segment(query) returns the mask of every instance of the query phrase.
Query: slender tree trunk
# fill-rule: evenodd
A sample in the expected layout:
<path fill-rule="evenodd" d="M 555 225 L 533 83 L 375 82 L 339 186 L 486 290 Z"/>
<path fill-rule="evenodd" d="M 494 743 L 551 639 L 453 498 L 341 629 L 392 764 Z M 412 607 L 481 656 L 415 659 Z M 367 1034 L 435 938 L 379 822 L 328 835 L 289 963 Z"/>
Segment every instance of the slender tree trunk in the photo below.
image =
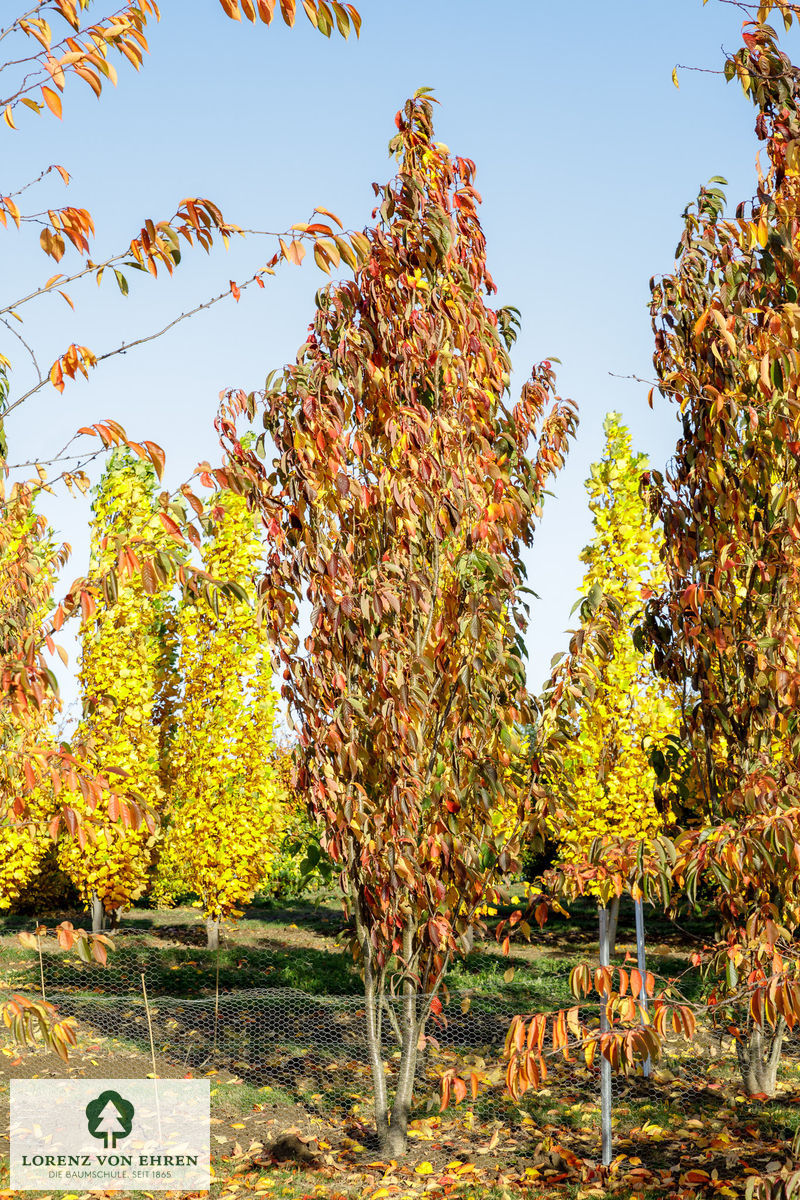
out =
<path fill-rule="evenodd" d="M 388 1098 L 381 1041 L 379 1013 L 382 998 L 378 993 L 373 967 L 372 950 L 368 932 L 360 920 L 356 909 L 356 932 L 361 949 L 364 972 L 366 1035 L 368 1055 L 372 1077 L 376 1129 L 381 1152 L 388 1156 L 389 1140 L 389 1119 Z"/>
<path fill-rule="evenodd" d="M 215 951 L 219 949 L 219 921 L 209 917 L 206 921 L 207 945 L 208 949 Z"/>
<path fill-rule="evenodd" d="M 103 931 L 106 927 L 106 916 L 104 906 L 101 899 L 96 892 L 92 892 L 91 899 L 92 932 L 99 933 Z"/>
<path fill-rule="evenodd" d="M 403 983 L 403 996 L 401 1020 L 402 1041 L 401 1046 L 401 1057 L 389 1129 L 389 1150 L 392 1157 L 400 1157 L 406 1153 L 408 1124 L 411 1109 L 416 1071 L 417 1053 L 420 1030 L 417 1011 L 418 991 L 414 981 L 407 977 Z M 409 919 L 403 931 L 403 954 L 406 964 L 410 961 L 413 950 L 414 929 Z"/>
<path fill-rule="evenodd" d="M 737 1058 L 745 1092 L 749 1095 L 763 1094 L 771 1098 L 775 1094 L 778 1070 L 786 1028 L 784 1020 L 781 1016 L 774 1030 L 753 1025 L 750 1030 L 747 1041 L 737 1040 L 736 1044 Z"/>
<path fill-rule="evenodd" d="M 616 942 L 620 905 L 620 896 L 615 896 L 608 907 L 608 936 L 609 954 L 613 956 L 616 949 Z"/>
<path fill-rule="evenodd" d="M 648 1002 L 646 984 L 646 959 L 644 927 L 643 902 L 640 898 L 634 901 L 635 907 L 636 938 L 637 950 L 637 964 L 642 982 L 640 995 L 638 999 L 643 1013 L 647 1014 Z M 649 1054 L 642 1064 L 644 1078 L 650 1077 L 652 1066 Z"/>
<path fill-rule="evenodd" d="M 612 1107 L 611 1066 L 610 1061 L 601 1055 L 600 1059 L 601 1107 L 601 1160 L 604 1167 L 610 1165 L 612 1158 Z M 610 967 L 609 911 L 608 907 L 601 907 L 599 913 L 599 959 L 601 967 Z M 605 1004 L 601 999 L 600 1008 L 600 1032 L 607 1032 L 609 1027 Z"/>
<path fill-rule="evenodd" d="M 393 1103 L 390 1108 L 381 1035 L 381 1024 L 378 1017 L 384 997 L 380 994 L 373 967 L 371 946 L 366 930 L 357 919 L 357 935 L 361 944 L 364 973 L 367 1046 L 373 1084 L 376 1129 L 381 1152 L 385 1157 L 396 1158 L 405 1155 L 407 1148 L 407 1136 L 416 1072 L 418 1043 L 421 1030 L 417 1007 L 419 998 L 416 986 L 411 979 L 404 980 L 402 1006 L 399 1022 L 393 1021 L 395 1033 L 399 1034 L 400 1062 Z M 414 926 L 410 922 L 403 931 L 403 957 L 408 961 L 413 949 Z"/>

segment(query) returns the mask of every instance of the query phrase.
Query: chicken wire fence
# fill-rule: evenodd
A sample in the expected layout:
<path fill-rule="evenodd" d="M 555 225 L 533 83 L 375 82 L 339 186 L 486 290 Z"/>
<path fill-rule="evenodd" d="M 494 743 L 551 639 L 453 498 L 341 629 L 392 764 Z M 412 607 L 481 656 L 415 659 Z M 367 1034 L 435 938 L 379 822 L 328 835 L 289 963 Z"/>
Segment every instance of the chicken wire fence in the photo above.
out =
<path fill-rule="evenodd" d="M 151 1054 L 150 1032 L 159 1075 L 214 1074 L 258 1088 L 266 1099 L 320 1113 L 344 1112 L 367 1097 L 371 1090 L 363 995 L 314 994 L 294 988 L 217 985 L 218 958 L 188 949 L 171 961 L 121 949 L 112 953 L 107 968 L 55 951 L 39 955 L 21 949 L 12 963 L 3 962 L 2 988 L 46 997 L 62 1017 L 74 1017 L 85 1045 L 109 1039 L 116 1059 L 128 1057 L 131 1070 L 150 1070 L 142 1060 Z M 442 992 L 442 1011 L 431 1015 L 417 1063 L 416 1099 L 434 1105 L 441 1073 L 455 1067 L 463 1076 L 499 1067 L 511 1017 L 532 1007 L 530 996 L 508 989 L 503 995 L 463 989 Z M 712 1107 L 740 1088 L 735 1043 L 727 1030 L 700 1022 L 693 1038 L 669 1037 L 650 1076 L 613 1074 L 611 1087 L 614 1109 L 647 1102 L 686 1110 Z M 599 1058 L 588 1068 L 579 1049 L 568 1058 L 544 1048 L 548 1072 L 536 1097 L 551 1096 L 554 1104 L 599 1093 Z M 778 1093 L 788 1101 L 800 1101 L 800 1034 L 785 1037 L 778 1074 Z M 391 1075 L 400 1053 L 388 1014 L 382 1025 L 383 1051 Z M 595 1021 L 598 1008 L 586 1005 L 581 1015 Z M 388 997 L 387 1004 L 399 1016 L 400 998 Z"/>

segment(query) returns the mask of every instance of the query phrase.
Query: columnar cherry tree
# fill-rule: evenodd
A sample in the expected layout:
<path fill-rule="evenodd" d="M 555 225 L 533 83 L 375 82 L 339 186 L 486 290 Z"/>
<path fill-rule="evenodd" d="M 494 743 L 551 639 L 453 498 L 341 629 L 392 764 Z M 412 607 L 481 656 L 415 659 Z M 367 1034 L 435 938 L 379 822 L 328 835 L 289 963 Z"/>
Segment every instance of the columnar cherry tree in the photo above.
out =
<path fill-rule="evenodd" d="M 657 666 L 667 679 L 688 685 L 687 722 L 691 745 L 704 747 L 695 766 L 703 791 L 704 824 L 680 838 L 674 878 L 693 900 L 700 879 L 711 887 L 721 931 L 710 964 L 717 999 L 736 1035 L 743 1080 L 749 1092 L 773 1092 L 783 1031 L 800 1016 L 800 997 L 792 939 L 800 923 L 800 817 L 798 696 L 800 692 L 800 523 L 800 434 L 798 332 L 800 328 L 800 86 L 797 69 L 778 48 L 775 31 L 762 22 L 745 25 L 744 46 L 725 66 L 729 78 L 737 77 L 758 111 L 756 131 L 766 150 L 765 172 L 759 175 L 755 200 L 726 220 L 718 187 L 703 188 L 696 204 L 687 209 L 675 272 L 654 283 L 652 309 L 660 392 L 678 407 L 683 433 L 666 476 L 654 475 L 655 497 L 665 532 L 667 582 L 650 604 L 649 625 Z M 764 21 L 772 5 L 764 5 L 759 15 Z"/>
<path fill-rule="evenodd" d="M 522 775 L 503 776 L 516 748 L 512 730 L 530 714 L 523 667 L 522 545 L 530 542 L 546 484 L 560 467 L 577 418 L 571 405 L 556 400 L 550 363 L 538 367 L 513 408 L 506 405 L 510 364 L 503 337 L 513 335 L 513 313 L 488 307 L 485 298 L 496 289 L 487 270 L 472 161 L 454 157 L 434 139 L 431 101 L 422 90 L 398 114 L 390 148 L 400 162 L 397 178 L 377 190 L 377 223 L 364 237 L 368 258 L 353 278 L 318 293 L 316 315 L 296 361 L 259 396 L 232 394 L 219 422 L 230 456 L 229 476 L 261 509 L 273 547 L 262 586 L 264 608 L 283 671 L 283 690 L 300 734 L 298 782 L 321 833 L 322 846 L 337 866 L 364 974 L 367 1031 L 379 1137 L 384 1153 L 403 1154 L 419 1047 L 447 965 L 462 949 L 479 907 L 495 897 L 497 876 L 516 864 L 529 790 Z M 236 439 L 234 416 L 259 412 L 277 451 L 271 469 Z M 391 1022 L 401 1050 L 394 1099 L 388 1097 L 381 1028 Z M 517 813 L 516 830 L 500 833 L 491 819 L 501 785 Z M 310 602 L 310 631 L 301 646 L 297 622 L 304 597 Z M 526 453 L 533 433 L 537 437 L 534 459 Z"/>
<path fill-rule="evenodd" d="M 22 704 L 0 706 L 0 743 L 2 750 L 0 781 L 0 910 L 9 906 L 33 878 L 51 842 L 49 828 L 56 806 L 53 783 L 41 766 L 54 751 L 53 725 L 58 705 L 53 689 L 41 685 L 37 694 L 31 691 Z M 29 666 L 35 668 L 37 656 L 31 645 L 55 604 L 53 597 L 56 575 L 69 549 L 58 544 L 43 518 L 35 509 L 36 484 L 30 481 L 13 484 L 0 498 L 0 591 L 3 607 L 2 632 L 3 666 L 10 673 L 14 653 L 28 645 Z M 22 672 L 24 662 L 17 660 L 16 669 Z M 28 780 L 22 764 L 28 763 Z"/>
<path fill-rule="evenodd" d="M 658 779 L 650 760 L 655 752 L 664 757 L 679 729 L 679 692 L 653 671 L 650 656 L 635 644 L 635 629 L 642 619 L 643 594 L 663 583 L 664 571 L 660 561 L 661 534 L 640 491 L 640 478 L 647 464 L 646 455 L 633 453 L 631 434 L 614 412 L 604 422 L 606 440 L 602 459 L 593 465 L 586 484 L 594 528 L 593 538 L 580 555 L 587 568 L 581 587 L 583 596 L 602 594 L 606 602 L 593 614 L 598 633 L 604 628 L 608 644 L 594 664 L 597 674 L 595 686 L 571 716 L 572 741 L 564 756 L 558 788 L 570 796 L 570 814 L 555 810 L 549 822 L 551 836 L 558 842 L 567 889 L 582 888 L 581 867 L 594 871 L 586 857 L 595 840 L 605 844 L 647 840 L 663 827 L 662 812 L 656 806 Z M 609 939 L 613 951 L 622 875 L 610 868 L 605 877 L 584 885 L 612 910 Z M 583 645 L 583 655 L 598 653 L 596 637 Z"/>
<path fill-rule="evenodd" d="M 175 640 L 170 593 L 170 536 L 158 514 L 153 467 L 119 451 L 111 459 L 97 489 L 93 511 L 91 555 L 94 574 L 108 573 L 121 559 L 134 557 L 134 570 L 128 579 L 113 578 L 113 592 L 84 623 L 80 678 L 84 711 L 78 734 L 97 770 L 116 780 L 119 796 L 106 791 L 101 805 L 91 813 L 80 792 L 74 796 L 74 806 L 101 826 L 101 832 L 85 846 L 72 837 L 63 838 L 59 851 L 60 862 L 87 902 L 93 903 L 93 926 L 99 931 L 105 914 L 130 906 L 146 889 L 155 839 L 149 824 L 130 820 L 129 798 L 152 814 L 158 814 L 164 802 L 161 724 L 169 721 L 169 707 L 175 691 L 168 645 Z"/>
<path fill-rule="evenodd" d="M 218 948 L 220 920 L 238 916 L 266 876 L 278 850 L 287 816 L 274 739 L 275 704 L 268 640 L 252 606 L 263 548 L 254 516 L 241 496 L 223 490 L 215 494 L 207 509 L 212 531 L 203 547 L 203 566 L 226 590 L 184 597 L 178 612 L 180 696 L 173 737 L 168 748 L 170 795 L 158 861 L 155 895 L 160 902 L 173 902 L 180 894 L 195 893 L 206 919 L 209 948 Z"/>

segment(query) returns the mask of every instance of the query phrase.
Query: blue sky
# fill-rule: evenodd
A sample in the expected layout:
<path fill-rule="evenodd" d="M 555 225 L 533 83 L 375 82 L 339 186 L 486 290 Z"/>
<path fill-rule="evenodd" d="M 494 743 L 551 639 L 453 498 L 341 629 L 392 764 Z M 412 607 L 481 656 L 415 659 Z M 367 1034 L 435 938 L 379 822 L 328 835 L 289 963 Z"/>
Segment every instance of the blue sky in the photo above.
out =
<path fill-rule="evenodd" d="M 520 308 L 523 329 L 514 351 L 516 390 L 537 359 L 559 357 L 559 390 L 577 401 L 582 419 L 578 439 L 549 500 L 529 562 L 529 584 L 539 593 L 529 634 L 529 685 L 538 689 L 563 638 L 582 573 L 578 555 L 590 532 L 583 481 L 601 450 L 603 415 L 617 408 L 654 465 L 662 467 L 674 448 L 677 426 L 666 401 L 647 408 L 645 386 L 615 376 L 652 376 L 647 280 L 671 268 L 683 209 L 712 174 L 725 176 L 733 205 L 754 191 L 754 113 L 736 86 L 706 71 L 679 71 L 680 90 L 670 80 L 676 63 L 720 70 L 725 50 L 738 47 L 742 13 L 734 4 L 696 0 L 576 0 L 568 7 L 527 0 L 490 4 L 472 0 L 361 0 L 362 38 L 324 40 L 301 16 L 296 29 L 231 23 L 214 0 L 164 1 L 162 20 L 150 33 L 151 53 L 140 74 L 119 64 L 120 84 L 97 100 L 84 84 L 73 83 L 65 96 L 63 121 L 23 113 L 18 134 L 3 128 L 1 191 L 15 190 L 52 161 L 64 164 L 73 177 L 66 192 L 52 175 L 30 197 L 30 210 L 70 203 L 90 208 L 97 224 L 96 261 L 126 244 L 147 217 L 169 217 L 184 195 L 210 196 L 230 220 L 246 228 L 277 230 L 306 218 L 317 202 L 336 212 L 349 228 L 369 223 L 374 182 L 392 174 L 386 150 L 396 109 L 420 85 L 436 88 L 438 138 L 477 163 L 489 265 L 499 289 L 498 302 Z M 90 380 L 40 392 L 8 420 L 11 463 L 52 454 L 81 425 L 114 416 L 132 436 L 158 441 L 167 450 L 167 485 L 174 486 L 218 452 L 212 422 L 222 388 L 260 386 L 267 372 L 293 358 L 312 317 L 314 293 L 325 279 L 307 260 L 302 269 L 285 266 L 267 286 L 187 321 L 165 338 L 100 366 Z M 269 240 L 249 239 L 228 252 L 188 253 L 174 279 L 155 282 L 134 272 L 127 300 L 108 282 L 73 288 L 74 314 L 55 296 L 27 307 L 23 334 L 47 364 L 73 340 L 100 352 L 148 333 L 199 301 L 252 274 L 272 250 Z M 3 234 L 3 296 L 9 301 L 53 273 L 30 232 Z M 61 495 L 47 498 L 46 515 L 74 549 L 69 579 L 86 569 L 88 505 Z M 21 352 L 0 326 L 0 349 L 14 359 L 16 393 L 28 382 Z M 65 700 L 76 694 L 67 674 L 61 672 Z M 797 58 L 795 33 L 784 44 Z"/>

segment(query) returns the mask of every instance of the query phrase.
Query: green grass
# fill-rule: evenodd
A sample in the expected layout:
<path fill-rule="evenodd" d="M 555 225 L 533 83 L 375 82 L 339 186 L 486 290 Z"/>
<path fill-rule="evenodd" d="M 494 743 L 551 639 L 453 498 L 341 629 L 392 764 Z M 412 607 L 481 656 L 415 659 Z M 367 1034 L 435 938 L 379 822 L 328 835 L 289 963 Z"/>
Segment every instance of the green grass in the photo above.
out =
<path fill-rule="evenodd" d="M 313 995 L 358 995 L 362 982 L 348 952 L 330 942 L 345 926 L 337 901 L 321 896 L 315 904 L 299 902 L 281 907 L 264 903 L 252 908 L 224 941 L 218 958 L 220 989 L 226 991 L 260 988 L 291 988 Z M 171 911 L 137 910 L 127 916 L 106 968 L 85 964 L 45 942 L 45 976 L 48 990 L 121 995 L 141 994 L 141 972 L 145 972 L 149 995 L 197 997 L 214 994 L 218 957 L 202 945 L 188 944 L 202 937 L 196 913 L 190 909 Z M 596 955 L 597 908 L 592 899 L 574 903 L 569 920 L 554 915 L 543 931 L 551 943 L 546 954 L 535 959 L 525 943 L 513 943 L 509 957 L 500 956 L 493 942 L 480 944 L 466 959 L 455 962 L 446 980 L 450 990 L 470 990 L 512 1002 L 521 1010 L 559 1008 L 571 1002 L 568 984 L 571 967 Z M 39 988 L 38 956 L 4 938 L 0 942 L 0 973 L 9 987 Z M 674 956 L 649 957 L 648 966 L 660 975 L 674 975 L 685 967 L 685 951 L 677 944 Z M 676 938 L 674 927 L 648 915 L 648 939 Z M 325 937 L 329 944 L 322 948 L 292 943 L 292 927 L 308 939 L 308 932 Z M 703 986 L 696 971 L 682 980 L 683 991 L 693 999 L 699 997 Z M 19 917 L 0 916 L 0 938 L 19 929 Z M 628 940 L 632 915 L 624 904 L 620 920 L 620 942 Z M 510 966 L 516 971 L 510 983 L 503 978 Z M 513 910 L 509 907 L 498 912 L 498 920 Z"/>
<path fill-rule="evenodd" d="M 48 949 L 43 955 L 47 991 L 107 995 L 141 995 L 141 974 L 145 974 L 148 994 L 152 997 L 214 995 L 217 961 L 214 952 L 195 947 L 136 945 L 133 938 L 127 938 L 109 955 L 107 967 L 83 963 L 74 956 Z M 362 986 L 347 954 L 303 947 L 265 949 L 235 945 L 222 946 L 219 956 L 219 987 L 224 991 L 258 988 L 292 988 L 314 995 L 358 994 Z M 39 964 L 36 954 L 3 946 L 0 952 L 0 971 L 7 987 L 39 988 Z"/>
<path fill-rule="evenodd" d="M 512 947 L 512 952 L 504 957 L 476 950 L 465 959 L 458 962 L 447 976 L 447 987 L 455 991 L 464 990 L 475 991 L 484 995 L 514 1002 L 521 1010 L 558 1008 L 572 1002 L 569 987 L 569 976 L 573 966 L 581 960 L 581 956 L 554 959 L 542 958 L 533 962 L 514 952 Z M 507 982 L 504 976 L 510 969 L 514 970 L 514 978 Z"/>
<path fill-rule="evenodd" d="M 210 1091 L 213 1105 L 215 1110 L 233 1110 L 240 1114 L 246 1114 L 252 1111 L 258 1104 L 263 1103 L 263 1090 L 253 1085 L 238 1081 L 234 1083 L 212 1083 Z"/>

